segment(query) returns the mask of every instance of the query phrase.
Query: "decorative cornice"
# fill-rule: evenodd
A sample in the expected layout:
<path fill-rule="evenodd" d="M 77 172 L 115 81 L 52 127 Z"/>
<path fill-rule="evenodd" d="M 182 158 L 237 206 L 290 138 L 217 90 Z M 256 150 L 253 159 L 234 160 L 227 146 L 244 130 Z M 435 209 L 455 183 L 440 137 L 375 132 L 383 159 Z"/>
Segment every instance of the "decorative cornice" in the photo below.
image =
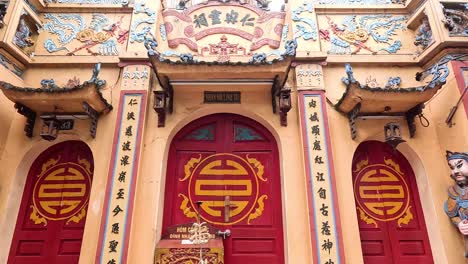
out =
<path fill-rule="evenodd" d="M 292 40 L 286 41 L 285 46 L 285 50 L 281 52 L 277 52 L 274 54 L 256 53 L 250 58 L 248 62 L 212 61 L 213 62 L 202 61 L 197 59 L 190 53 L 183 53 L 171 52 L 170 55 L 175 55 L 179 57 L 179 61 L 173 61 L 164 57 L 165 53 L 161 53 L 155 49 L 159 46 L 158 45 L 157 41 L 152 37 L 147 37 L 144 43 L 146 48 L 148 51 L 148 57 L 155 57 L 158 61 L 169 64 L 182 65 L 180 64 L 189 65 L 226 65 L 235 66 L 258 65 L 262 65 L 273 64 L 277 62 L 284 61 L 288 57 L 294 57 L 296 54 L 297 44 L 297 40 Z M 275 55 L 278 57 L 270 61 L 267 60 L 270 55 Z"/>
<path fill-rule="evenodd" d="M 90 85 L 94 85 L 100 101 L 105 105 L 104 111 L 106 112 L 112 110 L 112 105 L 108 103 L 106 99 L 103 96 L 101 91 L 102 87 L 106 84 L 106 80 L 99 80 L 98 76 L 101 66 L 98 62 L 93 70 L 93 73 L 91 79 L 73 87 L 60 87 L 56 85 L 54 79 L 45 79 L 41 81 L 41 88 L 19 87 L 3 81 L 0 81 L 0 87 L 5 90 L 8 91 L 8 90 L 22 93 L 31 94 L 42 94 L 40 93 L 49 94 L 55 94 L 70 93 L 75 92 L 81 90 Z"/>

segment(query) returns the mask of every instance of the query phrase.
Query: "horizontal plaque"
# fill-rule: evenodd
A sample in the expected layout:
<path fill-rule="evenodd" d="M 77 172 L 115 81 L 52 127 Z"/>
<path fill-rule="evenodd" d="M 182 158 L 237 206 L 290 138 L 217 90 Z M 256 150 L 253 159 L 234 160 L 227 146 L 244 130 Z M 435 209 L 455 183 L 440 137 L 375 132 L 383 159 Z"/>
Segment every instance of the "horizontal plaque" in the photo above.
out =
<path fill-rule="evenodd" d="M 204 94 L 204 103 L 217 103 L 240 104 L 241 100 L 241 93 L 239 92 L 219 92 L 205 91 Z"/>

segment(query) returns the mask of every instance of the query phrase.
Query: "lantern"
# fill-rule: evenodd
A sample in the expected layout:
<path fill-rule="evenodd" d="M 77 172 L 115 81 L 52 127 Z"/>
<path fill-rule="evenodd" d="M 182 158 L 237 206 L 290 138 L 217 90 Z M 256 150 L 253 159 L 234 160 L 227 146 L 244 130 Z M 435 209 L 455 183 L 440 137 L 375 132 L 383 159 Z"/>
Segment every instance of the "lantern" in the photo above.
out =
<path fill-rule="evenodd" d="M 398 123 L 389 123 L 384 126 L 385 140 L 386 143 L 392 146 L 393 150 L 394 149 L 398 146 L 397 145 L 403 142 L 405 142 L 406 141 L 402 139 L 400 127 Z"/>
<path fill-rule="evenodd" d="M 291 107 L 291 97 L 290 92 L 291 94 L 291 89 L 287 88 L 280 90 L 279 101 L 279 105 L 281 121 L 281 125 L 283 126 L 287 126 L 287 112 L 290 111 Z"/>
<path fill-rule="evenodd" d="M 158 116 L 158 127 L 164 127 L 166 110 L 166 99 L 167 101 L 166 92 L 164 91 L 154 91 L 154 110 L 157 112 Z"/>
<path fill-rule="evenodd" d="M 59 121 L 54 117 L 55 118 L 45 119 L 44 118 L 43 123 L 40 135 L 42 138 L 48 141 L 52 141 L 56 139 L 58 135 L 59 129 Z"/>

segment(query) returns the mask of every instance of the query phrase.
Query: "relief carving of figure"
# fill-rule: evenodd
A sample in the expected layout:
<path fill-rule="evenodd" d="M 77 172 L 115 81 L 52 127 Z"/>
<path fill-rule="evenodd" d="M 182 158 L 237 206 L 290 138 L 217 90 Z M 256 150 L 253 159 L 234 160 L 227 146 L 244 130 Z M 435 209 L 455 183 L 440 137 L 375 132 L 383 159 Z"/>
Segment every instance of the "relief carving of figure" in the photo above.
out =
<path fill-rule="evenodd" d="M 414 45 L 416 46 L 420 46 L 424 49 L 428 47 L 432 42 L 432 31 L 429 22 L 428 18 L 425 17 L 422 21 L 420 26 L 418 27 L 417 32 L 415 36 Z"/>
<path fill-rule="evenodd" d="M 31 37 L 32 34 L 30 29 L 26 23 L 24 18 L 21 18 L 19 22 L 18 28 L 16 33 L 15 34 L 13 42 L 19 47 L 22 48 L 30 47 L 34 45 L 34 42 Z"/>
<path fill-rule="evenodd" d="M 451 171 L 450 176 L 456 183 L 448 188 L 448 198 L 444 206 L 445 211 L 454 225 L 458 227 L 460 233 L 464 235 L 465 243 L 465 257 L 468 257 L 468 152 L 453 152 L 447 151 L 446 157 Z"/>

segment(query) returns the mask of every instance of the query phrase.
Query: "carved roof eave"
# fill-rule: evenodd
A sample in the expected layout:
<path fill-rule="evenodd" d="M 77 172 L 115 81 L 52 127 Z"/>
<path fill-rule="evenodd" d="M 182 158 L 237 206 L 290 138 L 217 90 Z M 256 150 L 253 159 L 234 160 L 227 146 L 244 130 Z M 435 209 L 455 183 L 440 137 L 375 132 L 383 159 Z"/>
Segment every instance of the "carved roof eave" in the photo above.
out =
<path fill-rule="evenodd" d="M 18 87 L 6 82 L 0 81 L 0 88 L 8 99 L 13 102 L 21 104 L 38 113 L 78 113 L 83 112 L 83 103 L 86 103 L 99 113 L 106 113 L 112 110 L 112 105 L 109 104 L 103 96 L 100 90 L 101 86 L 105 83 L 101 80 L 93 81 L 90 80 L 71 88 L 64 88 L 53 85 L 48 87 L 36 88 Z"/>
<path fill-rule="evenodd" d="M 294 57 L 290 56 L 284 57 L 280 60 L 276 59 L 275 60 L 261 63 L 229 62 L 222 63 L 218 62 L 192 61 L 185 62 L 179 61 L 161 60 L 157 54 L 153 55 L 149 55 L 150 61 L 156 74 L 160 80 L 184 80 L 229 79 L 233 80 L 238 79 L 269 79 L 273 80 L 276 78 L 279 83 L 285 83 Z"/>
<path fill-rule="evenodd" d="M 359 111 L 353 114 L 362 115 L 401 115 L 406 113 L 417 106 L 430 100 L 446 82 L 447 71 L 443 74 L 436 74 L 438 70 L 434 71 L 434 79 L 427 84 L 423 86 L 404 88 L 385 88 L 377 87 L 373 88 L 366 85 L 362 85 L 354 78 L 352 69 L 350 65 L 346 63 L 346 67 L 347 78 L 343 77 L 342 82 L 346 84 L 346 90 L 338 102 L 334 106 L 336 110 L 342 113 L 348 114 L 357 110 Z M 443 71 L 445 69 L 439 68 Z"/>

